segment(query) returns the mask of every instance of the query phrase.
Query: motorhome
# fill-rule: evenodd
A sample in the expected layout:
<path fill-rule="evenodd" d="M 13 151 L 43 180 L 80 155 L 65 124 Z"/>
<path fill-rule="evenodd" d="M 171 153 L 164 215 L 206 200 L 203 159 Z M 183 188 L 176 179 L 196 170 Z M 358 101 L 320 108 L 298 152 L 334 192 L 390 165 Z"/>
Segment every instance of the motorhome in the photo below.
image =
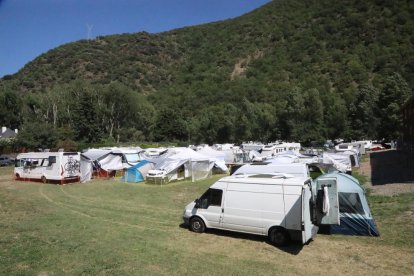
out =
<path fill-rule="evenodd" d="M 291 175 L 282 173 L 267 173 L 265 174 L 244 174 L 225 177 L 213 184 L 202 196 L 186 206 L 183 215 L 184 222 L 189 225 L 190 230 L 200 233 L 204 232 L 206 228 L 213 228 L 260 235 L 269 236 L 270 242 L 278 246 L 284 245 L 290 240 L 297 240 L 305 244 L 316 235 L 319 225 L 339 224 L 339 211 L 336 178 L 328 178 L 314 182 L 308 177 L 295 177 Z"/>
<path fill-rule="evenodd" d="M 273 156 L 284 153 L 290 151 L 297 153 L 298 153 L 301 148 L 301 144 L 299 143 L 279 143 L 281 144 L 275 143 L 264 145 L 261 151 L 261 155 L 262 157 Z"/>
<path fill-rule="evenodd" d="M 22 153 L 16 156 L 14 174 L 16 180 L 30 180 L 34 181 L 39 180 L 44 183 L 55 182 L 57 181 L 61 183 L 68 182 L 75 182 L 80 180 L 80 154 L 77 152 L 31 152 L 29 153 Z"/>
<path fill-rule="evenodd" d="M 335 146 L 335 150 L 338 152 L 353 150 L 354 149 L 354 145 L 353 147 L 352 143 L 343 143 L 339 144 Z"/>

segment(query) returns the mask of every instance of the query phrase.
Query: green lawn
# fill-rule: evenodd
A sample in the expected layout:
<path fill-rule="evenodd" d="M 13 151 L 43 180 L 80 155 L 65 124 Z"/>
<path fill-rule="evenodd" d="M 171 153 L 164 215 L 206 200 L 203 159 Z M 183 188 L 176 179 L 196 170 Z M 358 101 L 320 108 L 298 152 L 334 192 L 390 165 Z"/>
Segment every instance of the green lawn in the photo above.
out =
<path fill-rule="evenodd" d="M 411 236 L 414 231 L 414 194 L 389 197 L 370 196 L 369 200 L 381 234 L 381 238 L 318 235 L 314 241 L 303 247 L 297 244 L 281 249 L 268 244 L 265 237 L 230 233 L 222 231 L 211 231 L 201 234 L 196 234 L 181 226 L 183 207 L 198 196 L 219 177 L 214 177 L 208 180 L 194 183 L 188 182 L 179 182 L 162 186 L 143 184 L 127 184 L 114 180 L 99 180 L 85 184 L 57 185 L 11 181 L 12 168 L 0 168 L 0 275 L 49 275 L 110 274 L 114 275 L 149 274 L 163 275 L 178 274 L 243 275 L 286 274 L 310 275 L 363 274 L 414 274 L 414 243 Z"/>

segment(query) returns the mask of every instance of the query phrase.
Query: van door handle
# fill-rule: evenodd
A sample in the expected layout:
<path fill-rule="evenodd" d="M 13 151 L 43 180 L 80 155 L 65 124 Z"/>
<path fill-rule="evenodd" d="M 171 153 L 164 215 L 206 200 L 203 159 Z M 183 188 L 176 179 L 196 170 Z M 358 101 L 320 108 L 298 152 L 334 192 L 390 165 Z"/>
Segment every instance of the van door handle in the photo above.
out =
<path fill-rule="evenodd" d="M 224 213 L 224 208 L 222 208 L 222 213 Z"/>

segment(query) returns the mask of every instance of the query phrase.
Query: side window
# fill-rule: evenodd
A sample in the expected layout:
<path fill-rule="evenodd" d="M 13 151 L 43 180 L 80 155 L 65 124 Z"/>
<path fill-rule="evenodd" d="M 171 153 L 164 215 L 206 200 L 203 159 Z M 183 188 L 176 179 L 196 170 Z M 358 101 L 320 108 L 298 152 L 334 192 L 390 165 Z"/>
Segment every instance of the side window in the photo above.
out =
<path fill-rule="evenodd" d="M 339 201 L 339 208 L 341 213 L 362 214 L 364 214 L 364 212 L 360 198 L 358 193 L 338 193 Z"/>
<path fill-rule="evenodd" d="M 49 166 L 49 159 L 48 158 L 44 158 L 42 161 L 41 165 L 42 167 L 46 167 Z"/>
<path fill-rule="evenodd" d="M 48 166 L 50 166 L 55 163 L 56 163 L 56 156 L 49 156 L 48 159 Z"/>
<path fill-rule="evenodd" d="M 211 189 L 211 192 L 210 205 L 217 206 L 221 206 L 222 199 L 222 195 L 223 191 L 219 189 Z"/>
<path fill-rule="evenodd" d="M 200 207 L 204 209 L 206 209 L 210 206 L 221 206 L 222 197 L 223 191 L 219 189 L 215 189 L 209 188 L 200 198 Z"/>

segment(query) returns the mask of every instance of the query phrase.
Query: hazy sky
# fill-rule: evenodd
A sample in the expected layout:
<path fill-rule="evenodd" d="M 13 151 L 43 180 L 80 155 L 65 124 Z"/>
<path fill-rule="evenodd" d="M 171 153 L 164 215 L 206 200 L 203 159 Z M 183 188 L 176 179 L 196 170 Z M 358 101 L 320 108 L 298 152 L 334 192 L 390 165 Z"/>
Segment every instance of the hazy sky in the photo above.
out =
<path fill-rule="evenodd" d="M 89 36 L 91 38 L 101 35 L 146 31 L 152 33 L 166 31 L 180 27 L 194 25 L 236 17 L 270 2 L 270 0 L 2 0 L 1 0 L 0 1 L 0 77 L 17 72 L 27 63 L 48 50 L 72 41 L 88 38 L 88 25 L 90 29 Z"/>

